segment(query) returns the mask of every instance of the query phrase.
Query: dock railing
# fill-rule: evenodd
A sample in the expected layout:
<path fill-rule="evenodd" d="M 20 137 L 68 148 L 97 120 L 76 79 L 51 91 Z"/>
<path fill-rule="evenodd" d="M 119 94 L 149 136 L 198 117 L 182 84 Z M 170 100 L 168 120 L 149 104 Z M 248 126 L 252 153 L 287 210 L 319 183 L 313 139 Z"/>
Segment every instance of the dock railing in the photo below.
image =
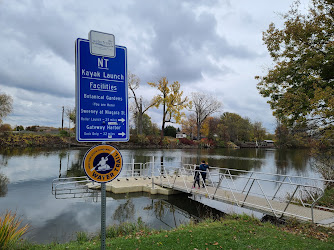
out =
<path fill-rule="evenodd" d="M 315 208 L 334 212 L 334 209 L 318 205 L 319 200 L 321 199 L 324 193 L 324 187 L 328 184 L 334 182 L 333 180 L 328 180 L 299 176 L 292 176 L 277 174 L 251 171 L 223 168 L 210 167 L 207 173 L 207 181 L 201 189 L 200 193 L 211 199 L 217 200 L 226 201 L 240 207 L 253 208 L 260 211 L 267 211 L 274 216 L 278 218 L 285 216 L 292 216 L 307 220 L 315 221 L 314 212 Z M 196 165 L 190 164 L 185 164 L 178 168 L 172 168 L 160 167 L 165 171 L 161 176 L 163 181 L 163 185 L 175 189 L 183 190 L 192 194 L 192 186 L 194 181 L 191 177 L 195 175 L 195 169 Z M 308 216 L 293 213 L 292 204 L 310 208 L 310 215 Z M 257 198 L 261 198 L 263 200 L 259 203 Z M 227 191 L 222 194 L 221 190 Z"/>
<path fill-rule="evenodd" d="M 86 177 L 87 176 L 82 176 L 78 177 L 69 177 L 57 178 L 52 181 L 52 193 L 55 197 L 57 199 L 82 198 L 96 198 L 100 195 L 99 194 L 96 190 L 93 190 L 89 189 L 87 184 L 91 182 L 93 182 Z"/>
<path fill-rule="evenodd" d="M 234 169 L 210 167 L 207 173 L 206 183 L 203 182 L 202 175 L 200 174 L 200 183 L 205 186 L 197 191 L 192 188 L 194 183 L 194 176 L 197 170 L 195 170 L 197 165 L 191 164 L 182 164 L 182 162 L 166 163 L 155 162 L 153 157 L 152 161 L 145 163 L 137 163 L 133 160 L 129 163 L 124 163 L 122 173 L 116 178 L 128 177 L 152 179 L 152 188 L 154 188 L 155 184 L 194 194 L 195 192 L 210 199 L 223 201 L 238 206 L 257 210 L 267 212 L 278 218 L 288 215 L 315 222 L 314 213 L 315 209 L 327 210 L 333 213 L 334 209 L 317 205 L 323 196 L 325 187 L 329 184 L 333 185 L 334 181 L 300 176 L 292 176 L 273 173 L 268 173 Z M 77 198 L 94 196 L 96 191 L 88 189 L 88 183 L 91 182 L 86 176 L 79 177 L 57 178 L 52 183 L 52 192 L 56 198 L 67 197 Z M 292 212 L 295 205 L 302 207 L 309 208 L 310 214 L 306 216 Z"/>

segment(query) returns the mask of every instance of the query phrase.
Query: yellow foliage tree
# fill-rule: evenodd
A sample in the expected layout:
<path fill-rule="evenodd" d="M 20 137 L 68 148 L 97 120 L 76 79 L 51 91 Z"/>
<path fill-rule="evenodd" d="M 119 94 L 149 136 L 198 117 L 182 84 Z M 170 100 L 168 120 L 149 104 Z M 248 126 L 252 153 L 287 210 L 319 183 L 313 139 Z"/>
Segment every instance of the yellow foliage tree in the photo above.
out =
<path fill-rule="evenodd" d="M 185 116 L 184 112 L 180 112 L 185 108 L 190 107 L 191 103 L 189 102 L 187 97 L 182 99 L 183 91 L 180 90 L 180 84 L 178 81 L 174 81 L 173 84 L 169 84 L 167 77 L 163 77 L 156 83 L 152 82 L 148 82 L 149 85 L 156 88 L 160 91 L 160 94 L 156 95 L 153 99 L 156 108 L 159 108 L 162 104 L 163 114 L 162 124 L 161 131 L 161 140 L 164 136 L 164 130 L 166 122 L 175 123 L 180 123 L 183 116 Z"/>

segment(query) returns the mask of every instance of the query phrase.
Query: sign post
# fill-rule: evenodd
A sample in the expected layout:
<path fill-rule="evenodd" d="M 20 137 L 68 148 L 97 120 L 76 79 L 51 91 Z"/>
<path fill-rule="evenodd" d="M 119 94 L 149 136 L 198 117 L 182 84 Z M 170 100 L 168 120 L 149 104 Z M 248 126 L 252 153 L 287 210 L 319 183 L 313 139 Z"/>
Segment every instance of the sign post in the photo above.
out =
<path fill-rule="evenodd" d="M 129 140 L 128 101 L 127 62 L 127 51 L 126 47 L 115 45 L 115 35 L 94 31 L 90 31 L 89 36 L 89 40 L 78 38 L 75 43 L 76 69 L 76 139 L 80 142 L 102 142 L 102 145 L 98 145 L 91 148 L 85 155 L 83 161 L 84 170 L 87 176 L 93 181 L 101 183 L 101 249 L 105 249 L 106 229 L 106 183 L 111 181 L 118 176 L 122 168 L 123 164 L 121 153 L 117 149 L 110 145 L 106 145 L 106 142 L 125 142 Z"/>
<path fill-rule="evenodd" d="M 103 249 L 104 250 L 106 245 L 105 243 L 106 237 L 106 185 L 105 183 L 101 183 L 101 249 Z"/>
<path fill-rule="evenodd" d="M 84 170 L 87 176 L 93 181 L 101 183 L 101 249 L 105 249 L 106 227 L 106 183 L 111 181 L 117 177 L 120 173 L 123 165 L 122 155 L 116 148 L 110 145 L 108 145 L 104 144 L 95 146 L 88 150 L 85 155 L 83 159 L 83 164 Z"/>

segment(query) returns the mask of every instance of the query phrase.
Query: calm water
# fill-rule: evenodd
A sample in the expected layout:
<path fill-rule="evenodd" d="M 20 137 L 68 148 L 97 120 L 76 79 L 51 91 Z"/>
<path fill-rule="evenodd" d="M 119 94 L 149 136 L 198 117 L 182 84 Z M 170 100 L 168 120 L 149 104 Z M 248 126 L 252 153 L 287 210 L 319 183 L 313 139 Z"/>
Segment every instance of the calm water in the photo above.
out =
<path fill-rule="evenodd" d="M 95 233 L 100 230 L 100 203 L 90 199 L 55 199 L 51 191 L 52 180 L 59 177 L 78 176 L 84 175 L 81 165 L 81 160 L 88 149 L 78 149 L 49 151 L 33 149 L 16 149 L 12 150 L 0 150 L 0 213 L 10 210 L 14 211 L 23 218 L 24 222 L 31 225 L 30 232 L 25 236 L 30 240 L 36 242 L 49 242 L 54 241 L 63 242 L 75 238 L 75 232 L 80 231 Z M 211 166 L 281 174 L 320 177 L 312 168 L 312 159 L 308 156 L 308 152 L 303 150 L 277 151 L 279 150 L 246 149 L 231 150 L 227 149 L 211 150 L 152 150 L 147 149 L 143 150 L 120 150 L 122 154 L 124 163 L 139 162 L 143 163 L 152 161 L 153 157 L 155 162 L 163 161 L 165 165 L 177 162 L 197 164 L 203 159 L 207 160 Z M 168 229 L 188 222 L 192 218 L 201 218 L 208 212 L 208 208 L 200 203 L 204 203 L 228 213 L 230 208 L 223 207 L 220 202 L 208 201 L 202 198 L 189 199 L 187 195 L 167 196 L 148 195 L 144 193 L 138 193 L 127 196 L 108 194 L 107 201 L 107 224 L 112 225 L 127 221 L 136 222 L 140 217 L 150 228 L 161 229 Z"/>

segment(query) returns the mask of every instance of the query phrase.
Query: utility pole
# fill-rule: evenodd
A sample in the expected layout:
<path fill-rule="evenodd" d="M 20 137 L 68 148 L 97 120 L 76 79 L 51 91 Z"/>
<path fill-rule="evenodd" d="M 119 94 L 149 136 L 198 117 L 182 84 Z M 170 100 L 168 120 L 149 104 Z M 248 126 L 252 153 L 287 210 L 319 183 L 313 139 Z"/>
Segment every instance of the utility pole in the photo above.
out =
<path fill-rule="evenodd" d="M 70 114 L 69 116 L 69 138 L 71 135 L 71 130 L 70 132 L 71 128 L 70 125 L 71 121 L 70 118 Z"/>
<path fill-rule="evenodd" d="M 64 106 L 62 106 L 62 129 L 63 131 L 64 119 Z"/>

